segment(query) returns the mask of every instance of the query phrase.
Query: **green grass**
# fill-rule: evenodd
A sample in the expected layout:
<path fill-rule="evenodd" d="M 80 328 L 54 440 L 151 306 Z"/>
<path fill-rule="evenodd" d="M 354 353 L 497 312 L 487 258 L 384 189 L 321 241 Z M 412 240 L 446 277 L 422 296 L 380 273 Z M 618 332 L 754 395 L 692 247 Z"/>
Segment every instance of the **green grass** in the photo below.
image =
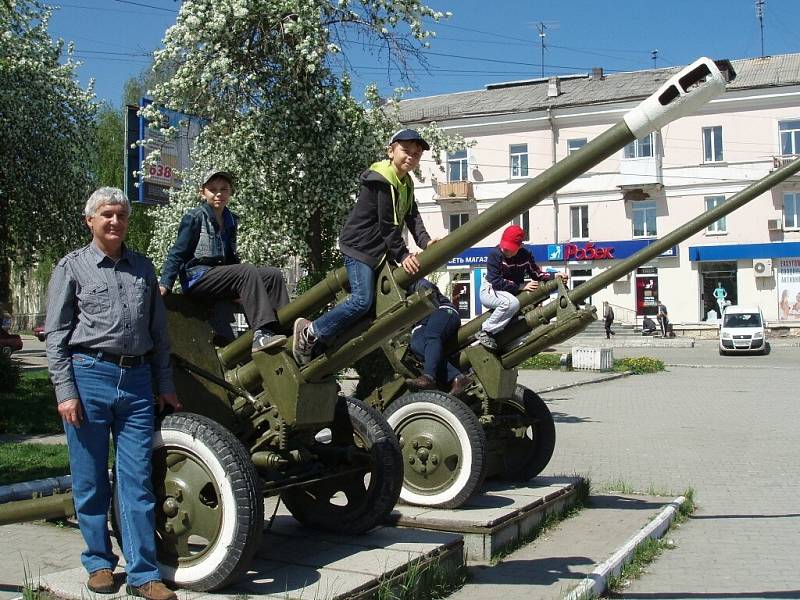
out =
<path fill-rule="evenodd" d="M 42 434 L 63 433 L 62 423 L 57 411 L 54 390 L 48 378 L 46 371 L 29 371 L 23 373 L 22 378 L 16 390 L 12 392 L 0 391 L 0 433 L 25 434 Z"/>
<path fill-rule="evenodd" d="M 67 446 L 63 444 L 42 444 L 0 443 L 0 485 L 70 474 Z"/>
<path fill-rule="evenodd" d="M 419 559 L 411 561 L 403 573 L 395 577 L 391 576 L 382 580 L 377 590 L 377 600 L 437 600 L 445 598 L 463 586 L 467 578 L 467 570 L 463 563 L 457 565 L 450 563 L 442 564 L 437 558 L 426 564 Z"/>
<path fill-rule="evenodd" d="M 619 359 L 614 361 L 614 371 L 622 372 L 631 371 L 635 374 L 643 374 L 660 372 L 666 370 L 663 361 L 650 357 L 630 357 Z"/>
<path fill-rule="evenodd" d="M 522 364 L 518 365 L 520 369 L 543 369 L 545 370 L 560 369 L 560 359 L 561 355 L 557 353 L 539 353 L 527 359 Z"/>

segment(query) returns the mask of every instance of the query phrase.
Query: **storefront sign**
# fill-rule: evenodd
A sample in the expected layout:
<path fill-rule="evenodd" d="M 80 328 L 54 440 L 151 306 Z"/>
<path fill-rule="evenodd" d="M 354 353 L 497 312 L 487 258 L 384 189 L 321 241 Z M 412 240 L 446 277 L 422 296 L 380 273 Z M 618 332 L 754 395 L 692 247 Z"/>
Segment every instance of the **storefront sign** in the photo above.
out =
<path fill-rule="evenodd" d="M 778 306 L 778 316 L 779 320 L 800 320 L 800 258 L 787 258 L 777 260 L 777 282 Z"/>

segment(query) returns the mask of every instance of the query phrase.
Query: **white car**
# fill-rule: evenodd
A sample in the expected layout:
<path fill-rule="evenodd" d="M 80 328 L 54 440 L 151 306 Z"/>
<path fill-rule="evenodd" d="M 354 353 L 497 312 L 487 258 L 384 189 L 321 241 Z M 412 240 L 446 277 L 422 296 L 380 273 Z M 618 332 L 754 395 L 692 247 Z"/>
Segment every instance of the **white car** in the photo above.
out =
<path fill-rule="evenodd" d="M 756 352 L 765 355 L 768 351 L 768 345 L 765 339 L 765 330 L 763 316 L 758 306 L 748 306 L 732 305 L 725 308 L 719 335 L 719 355 L 725 355 L 738 352 Z"/>

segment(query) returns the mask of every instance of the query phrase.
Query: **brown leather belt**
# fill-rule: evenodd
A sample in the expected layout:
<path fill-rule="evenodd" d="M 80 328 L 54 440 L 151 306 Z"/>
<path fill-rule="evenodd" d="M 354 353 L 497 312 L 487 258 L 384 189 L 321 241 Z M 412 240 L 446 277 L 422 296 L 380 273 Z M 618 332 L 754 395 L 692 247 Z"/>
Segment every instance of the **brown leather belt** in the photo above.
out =
<path fill-rule="evenodd" d="M 140 355 L 119 355 L 103 350 L 96 350 L 83 347 L 72 347 L 73 353 L 80 353 L 92 356 L 99 360 L 112 363 L 122 368 L 130 368 L 140 366 L 149 362 L 150 354 Z"/>

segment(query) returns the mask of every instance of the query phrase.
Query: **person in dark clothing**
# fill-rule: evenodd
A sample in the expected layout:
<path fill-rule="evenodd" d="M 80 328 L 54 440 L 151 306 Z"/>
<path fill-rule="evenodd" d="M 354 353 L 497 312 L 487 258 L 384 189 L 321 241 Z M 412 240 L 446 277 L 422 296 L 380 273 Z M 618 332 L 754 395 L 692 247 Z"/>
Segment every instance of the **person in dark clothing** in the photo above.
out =
<path fill-rule="evenodd" d="M 484 322 L 475 337 L 484 346 L 493 350 L 498 347 L 493 335 L 504 329 L 520 308 L 516 295 L 523 291 L 532 291 L 536 289 L 540 281 L 550 281 L 554 275 L 542 271 L 535 262 L 531 253 L 523 244 L 524 230 L 516 225 L 511 225 L 504 230 L 499 244 L 489 252 L 487 259 L 487 273 L 480 290 L 480 301 L 483 306 L 493 310 L 491 316 Z M 568 274 L 558 273 L 565 283 L 568 279 Z M 532 281 L 524 282 L 527 275 Z"/>
<path fill-rule="evenodd" d="M 276 311 L 289 302 L 288 293 L 281 270 L 273 267 L 260 267 L 240 262 L 236 245 L 238 218 L 227 207 L 234 189 L 234 176 L 226 171 L 212 169 L 205 174 L 199 193 L 204 204 L 187 212 L 181 220 L 176 241 L 164 262 L 159 283 L 162 296 L 170 293 L 176 279 L 180 277 L 183 294 L 210 299 L 239 299 L 249 324 L 254 330 L 252 352 L 283 346 L 287 337 L 279 332 Z"/>
<path fill-rule="evenodd" d="M 432 289 L 432 298 L 439 307 L 418 323 L 412 331 L 410 347 L 419 360 L 423 361 L 423 372 L 419 377 L 405 380 L 410 389 L 419 390 L 439 389 L 439 385 L 450 385 L 449 393 L 458 397 L 473 381 L 469 375 L 463 373 L 450 362 L 444 352 L 444 347 L 447 341 L 457 334 L 461 321 L 455 305 L 431 282 L 423 278 L 409 288 L 409 294 L 426 289 Z"/>
<path fill-rule="evenodd" d="M 659 300 L 657 302 L 657 313 L 656 317 L 659 323 L 661 329 L 662 335 L 664 338 L 668 337 L 669 328 L 669 324 L 667 307 Z"/>
<path fill-rule="evenodd" d="M 329 343 L 349 328 L 369 311 L 374 301 L 375 272 L 385 258 L 400 266 L 411 275 L 420 269 L 415 253 L 409 251 L 402 237 L 403 226 L 407 226 L 417 245 L 424 249 L 432 241 L 425 228 L 414 197 L 414 185 L 410 174 L 418 165 L 423 152 L 431 148 L 416 130 L 404 129 L 395 133 L 390 140 L 387 149 L 388 159 L 374 163 L 360 176 L 360 189 L 357 201 L 350 213 L 339 236 L 339 247 L 344 256 L 351 293 L 346 300 L 312 322 L 300 317 L 294 323 L 293 354 L 298 365 L 302 367 L 312 360 L 314 345 L 319 341 Z"/>
<path fill-rule="evenodd" d="M 603 301 L 603 315 L 605 331 L 608 340 L 615 333 L 611 329 L 613 322 L 615 317 L 613 309 L 607 301 Z"/>
<path fill-rule="evenodd" d="M 656 324 L 653 320 L 648 317 L 644 317 L 642 324 L 642 335 L 650 335 L 655 332 L 657 328 Z"/>

